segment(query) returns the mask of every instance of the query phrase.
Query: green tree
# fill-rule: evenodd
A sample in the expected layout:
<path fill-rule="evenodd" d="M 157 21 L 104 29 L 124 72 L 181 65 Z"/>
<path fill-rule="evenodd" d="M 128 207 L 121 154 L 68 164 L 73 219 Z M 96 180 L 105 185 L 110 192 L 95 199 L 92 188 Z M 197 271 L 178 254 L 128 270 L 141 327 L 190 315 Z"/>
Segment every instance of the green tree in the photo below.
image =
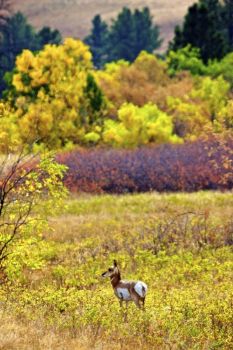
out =
<path fill-rule="evenodd" d="M 62 37 L 59 31 L 57 30 L 53 30 L 49 27 L 45 26 L 37 33 L 37 35 L 41 48 L 45 45 L 48 44 L 54 44 L 58 45 L 61 44 L 62 40 Z"/>
<path fill-rule="evenodd" d="M 106 62 L 107 54 L 107 45 L 108 35 L 109 33 L 107 24 L 103 21 L 102 20 L 100 15 L 97 15 L 93 18 L 92 23 L 92 27 L 91 34 L 84 39 L 85 43 L 90 46 L 91 51 L 93 58 L 93 62 L 95 67 L 100 68 Z"/>
<path fill-rule="evenodd" d="M 97 84 L 95 80 L 95 79 L 91 73 L 88 73 L 87 78 L 86 86 L 84 89 L 84 100 L 86 100 L 87 108 L 88 113 L 90 117 L 90 119 L 89 123 L 92 124 L 95 122 L 94 115 L 102 110 L 104 102 L 104 97 L 102 91 Z"/>
<path fill-rule="evenodd" d="M 233 0 L 225 0 L 224 3 L 225 4 L 224 11 L 225 18 L 227 29 L 228 39 L 229 51 L 232 51 L 233 49 Z"/>
<path fill-rule="evenodd" d="M 177 72 L 186 70 L 191 72 L 194 75 L 203 75 L 207 72 L 207 68 L 205 64 L 203 62 L 200 56 L 200 50 L 196 48 L 191 47 L 191 45 L 187 45 L 187 46 L 176 51 L 175 51 L 170 50 L 167 56 L 168 72 L 170 76 L 174 76 Z"/>
<path fill-rule="evenodd" d="M 134 60 L 134 46 L 133 48 L 135 34 L 134 27 L 133 14 L 129 8 L 124 8 L 119 14 L 116 20 L 114 20 L 110 30 L 109 39 L 108 51 L 109 51 L 108 61 L 115 61 L 120 59 L 124 59 L 130 62 Z"/>
<path fill-rule="evenodd" d="M 170 49 L 176 50 L 186 46 L 189 44 L 200 49 L 202 59 L 206 62 L 210 59 L 217 58 L 222 58 L 227 53 L 228 47 L 228 42 L 226 34 L 226 26 L 223 17 L 223 7 L 218 0 L 198 0 L 200 1 L 190 7 L 184 21 L 182 28 L 177 27 L 175 31 L 175 37 L 170 45 Z"/>
<path fill-rule="evenodd" d="M 151 53 L 160 46 L 162 41 L 159 37 L 159 27 L 153 24 L 153 19 L 148 8 L 146 7 L 141 10 L 136 9 L 133 13 L 129 8 L 124 7 L 112 24 L 109 29 L 107 25 L 101 18 L 100 15 L 95 16 L 92 22 L 93 26 L 90 35 L 86 37 L 85 41 L 90 47 L 93 57 L 94 65 L 98 68 L 102 67 L 104 63 L 123 59 L 130 62 L 133 62 L 140 52 L 144 50 Z"/>
<path fill-rule="evenodd" d="M 233 72 L 232 68 L 233 64 L 233 52 L 232 52 L 228 54 L 221 60 L 219 61 L 211 61 L 207 67 L 207 74 L 215 78 L 221 76 L 227 81 L 230 83 L 232 89 L 233 87 Z"/>
<path fill-rule="evenodd" d="M 37 33 L 31 25 L 27 21 L 26 17 L 21 13 L 19 12 L 10 17 L 6 17 L 4 22 L 0 25 L 0 94 L 4 91 L 6 87 L 6 83 L 4 77 L 6 72 L 11 72 L 15 66 L 15 62 L 16 58 L 24 49 L 28 49 L 32 51 L 37 51 L 43 48 L 44 45 L 49 43 L 52 44 L 59 44 L 61 41 L 61 37 L 60 33 L 56 30 L 51 30 L 50 28 L 46 27 L 43 28 Z"/>
<path fill-rule="evenodd" d="M 150 53 L 151 53 L 157 48 L 161 45 L 162 41 L 159 37 L 160 33 L 159 31 L 159 27 L 157 25 L 153 25 L 153 19 L 150 13 L 149 7 L 145 7 L 145 8 L 140 11 L 141 10 L 136 9 L 134 13 L 135 40 L 135 47 L 134 51 L 136 56 L 142 51 L 146 51 Z"/>
<path fill-rule="evenodd" d="M 103 126 L 105 113 L 104 112 L 106 108 L 106 102 L 102 91 L 96 82 L 94 77 L 90 72 L 87 75 L 86 85 L 84 89 L 83 97 L 83 101 L 82 105 L 80 109 L 80 113 L 82 120 L 82 125 L 85 126 L 86 133 L 85 137 L 85 141 L 88 142 L 95 143 L 99 141 L 100 137 L 99 133 L 101 132 Z"/>
<path fill-rule="evenodd" d="M 38 50 L 40 47 L 36 33 L 33 28 L 22 14 L 18 12 L 11 17 L 7 18 L 0 28 L 0 79 L 0 93 L 5 89 L 6 85 L 4 81 L 4 76 L 7 71 L 11 71 L 14 67 L 16 58 L 22 51 L 22 50 L 27 48 L 33 51 Z"/>

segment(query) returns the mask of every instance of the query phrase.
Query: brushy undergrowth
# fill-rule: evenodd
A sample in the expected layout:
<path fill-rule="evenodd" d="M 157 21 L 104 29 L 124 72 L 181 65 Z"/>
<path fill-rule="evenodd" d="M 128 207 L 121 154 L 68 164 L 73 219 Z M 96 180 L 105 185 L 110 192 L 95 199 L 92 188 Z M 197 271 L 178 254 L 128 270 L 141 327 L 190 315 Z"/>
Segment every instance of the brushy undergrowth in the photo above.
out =
<path fill-rule="evenodd" d="M 61 215 L 50 219 L 53 230 L 44 234 L 40 250 L 32 245 L 28 250 L 28 256 L 32 256 L 35 249 L 37 249 L 37 265 L 23 269 L 20 275 L 1 285 L 0 290 L 0 344 L 3 349 L 132 349 L 136 347 L 140 349 L 224 349 L 228 350 L 233 348 L 233 218 L 233 193 L 217 193 L 201 192 L 193 194 L 180 194 L 160 195 L 156 193 L 120 196 L 87 196 L 69 198 Z M 138 310 L 132 303 L 127 311 L 121 310 L 108 281 L 100 278 L 101 274 L 112 262 L 115 257 L 119 261 L 123 278 L 144 280 L 149 285 L 149 290 L 145 312 Z"/>
<path fill-rule="evenodd" d="M 233 167 L 233 141 L 232 137 L 224 139 L 212 136 L 209 139 L 192 142 L 181 145 L 166 145 L 155 147 L 146 147 L 133 150 L 112 150 L 105 149 L 89 150 L 76 150 L 58 155 L 58 161 L 70 167 L 64 180 L 66 185 L 72 192 L 103 193 L 119 193 L 145 192 L 152 191 L 167 192 L 184 191 L 189 192 L 203 190 L 231 189 L 233 186 L 233 179 L 232 175 Z"/>

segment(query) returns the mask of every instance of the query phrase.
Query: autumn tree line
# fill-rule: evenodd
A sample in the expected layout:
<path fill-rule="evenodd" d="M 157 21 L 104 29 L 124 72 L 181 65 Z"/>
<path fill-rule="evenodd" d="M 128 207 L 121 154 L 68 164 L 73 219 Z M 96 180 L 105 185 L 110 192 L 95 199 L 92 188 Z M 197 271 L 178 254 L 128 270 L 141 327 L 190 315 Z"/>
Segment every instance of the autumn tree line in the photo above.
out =
<path fill-rule="evenodd" d="M 175 35 L 166 54 L 157 56 L 155 50 L 160 47 L 162 41 L 159 28 L 155 23 L 148 8 L 132 10 L 125 7 L 109 25 L 103 21 L 100 15 L 94 17 L 90 33 L 83 41 L 69 38 L 63 40 L 59 31 L 46 27 L 36 31 L 21 13 L 11 13 L 10 0 L 0 2 L 0 87 L 2 98 L 0 108 L 0 138 L 1 152 L 7 152 L 17 149 L 20 145 L 33 144 L 36 149 L 71 149 L 78 145 L 87 147 L 100 145 L 123 148 L 133 148 L 144 145 L 168 143 L 182 143 L 188 140 L 196 140 L 205 135 L 231 133 L 233 126 L 232 72 L 233 58 L 232 48 L 233 42 L 233 1 L 201 0 L 189 8 L 182 25 L 175 29 Z"/>

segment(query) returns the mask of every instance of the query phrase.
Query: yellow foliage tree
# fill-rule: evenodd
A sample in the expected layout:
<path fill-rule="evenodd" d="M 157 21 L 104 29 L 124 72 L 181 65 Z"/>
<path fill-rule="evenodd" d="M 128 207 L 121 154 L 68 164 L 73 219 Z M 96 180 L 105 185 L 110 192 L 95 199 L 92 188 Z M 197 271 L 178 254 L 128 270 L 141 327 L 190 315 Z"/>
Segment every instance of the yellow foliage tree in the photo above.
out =
<path fill-rule="evenodd" d="M 21 142 L 21 140 L 18 127 L 17 126 L 17 118 L 14 112 L 10 107 L 8 103 L 0 102 L 0 152 L 3 153 L 10 153 L 14 151 L 19 145 Z"/>
<path fill-rule="evenodd" d="M 159 87 L 163 87 L 167 85 L 169 81 L 169 78 L 166 72 L 166 64 L 153 55 L 146 52 L 142 51 L 132 64 L 122 60 L 108 64 L 105 66 L 104 70 L 96 72 L 96 78 L 109 101 L 109 110 L 112 117 L 117 117 L 117 111 L 123 103 L 133 103 L 133 104 L 141 107 L 149 102 L 153 102 L 157 104 L 156 97 L 156 92 Z"/>
<path fill-rule="evenodd" d="M 233 131 L 233 100 L 231 99 L 229 100 L 228 100 L 226 105 L 222 107 L 220 111 L 219 111 L 216 119 L 215 124 L 217 131 L 223 131 L 227 129 L 231 129 L 229 130 Z"/>
<path fill-rule="evenodd" d="M 147 81 L 153 83 L 151 84 L 163 85 L 161 86 L 166 85 L 167 82 L 168 84 L 169 78 L 167 74 L 167 64 L 163 61 L 157 58 L 155 55 L 147 53 L 146 51 L 142 51 L 138 56 L 132 65 L 136 68 L 142 71 L 146 74 L 146 77 Z"/>
<path fill-rule="evenodd" d="M 50 148 L 58 148 L 63 147 L 71 142 L 77 143 L 83 141 L 86 132 L 87 124 L 84 118 L 90 119 L 85 110 L 86 102 L 85 89 L 87 85 L 87 78 L 92 69 L 91 54 L 87 46 L 80 41 L 69 38 L 60 46 L 52 45 L 46 45 L 44 49 L 35 55 L 28 50 L 24 50 L 22 54 L 16 59 L 16 72 L 13 76 L 12 82 L 14 89 L 14 104 L 16 111 L 20 131 L 23 141 L 27 142 L 31 142 L 35 140 L 40 140 Z"/>
<path fill-rule="evenodd" d="M 229 100 L 230 84 L 225 81 L 222 77 L 215 79 L 211 79 L 209 76 L 204 78 L 198 78 L 194 87 L 189 94 L 187 94 L 181 98 L 168 97 L 167 101 L 169 113 L 173 116 L 173 120 L 175 125 L 175 132 L 180 136 L 186 139 L 194 139 L 208 131 L 218 131 L 223 127 L 224 121 L 223 115 L 230 116 L 226 118 L 229 122 L 231 111 L 231 105 L 228 101 Z"/>
<path fill-rule="evenodd" d="M 183 141 L 173 134 L 173 126 L 172 119 L 165 113 L 159 110 L 157 106 L 149 103 L 140 108 L 132 104 L 126 104 L 128 103 L 122 105 L 118 112 L 118 121 L 108 120 L 105 123 L 105 128 L 103 134 L 103 138 L 104 142 L 117 147 L 134 147 L 151 143 L 155 143 L 157 144 L 169 142 L 177 143 Z"/>

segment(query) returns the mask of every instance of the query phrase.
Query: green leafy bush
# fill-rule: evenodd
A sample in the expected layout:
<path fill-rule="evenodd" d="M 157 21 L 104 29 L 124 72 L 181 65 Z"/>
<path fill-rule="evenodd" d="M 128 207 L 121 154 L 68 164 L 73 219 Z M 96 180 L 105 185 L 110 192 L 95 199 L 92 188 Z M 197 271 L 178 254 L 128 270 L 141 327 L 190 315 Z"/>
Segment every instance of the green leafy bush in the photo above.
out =
<path fill-rule="evenodd" d="M 125 104 L 118 110 L 118 117 L 119 121 L 107 120 L 104 127 L 103 138 L 104 142 L 117 147 L 133 147 L 153 143 L 157 143 L 157 144 L 169 142 L 178 143 L 183 141 L 173 134 L 173 127 L 171 118 L 159 109 L 156 105 L 148 104 L 141 108 L 133 105 L 134 104 Z"/>
<path fill-rule="evenodd" d="M 203 62 L 200 55 L 200 50 L 191 46 L 192 45 L 188 45 L 176 51 L 169 51 L 167 56 L 166 61 L 168 65 L 168 73 L 172 76 L 176 75 L 178 73 L 176 72 L 185 71 L 190 71 L 192 74 L 197 75 L 202 75 L 206 74 L 207 70 L 207 68 Z"/>

